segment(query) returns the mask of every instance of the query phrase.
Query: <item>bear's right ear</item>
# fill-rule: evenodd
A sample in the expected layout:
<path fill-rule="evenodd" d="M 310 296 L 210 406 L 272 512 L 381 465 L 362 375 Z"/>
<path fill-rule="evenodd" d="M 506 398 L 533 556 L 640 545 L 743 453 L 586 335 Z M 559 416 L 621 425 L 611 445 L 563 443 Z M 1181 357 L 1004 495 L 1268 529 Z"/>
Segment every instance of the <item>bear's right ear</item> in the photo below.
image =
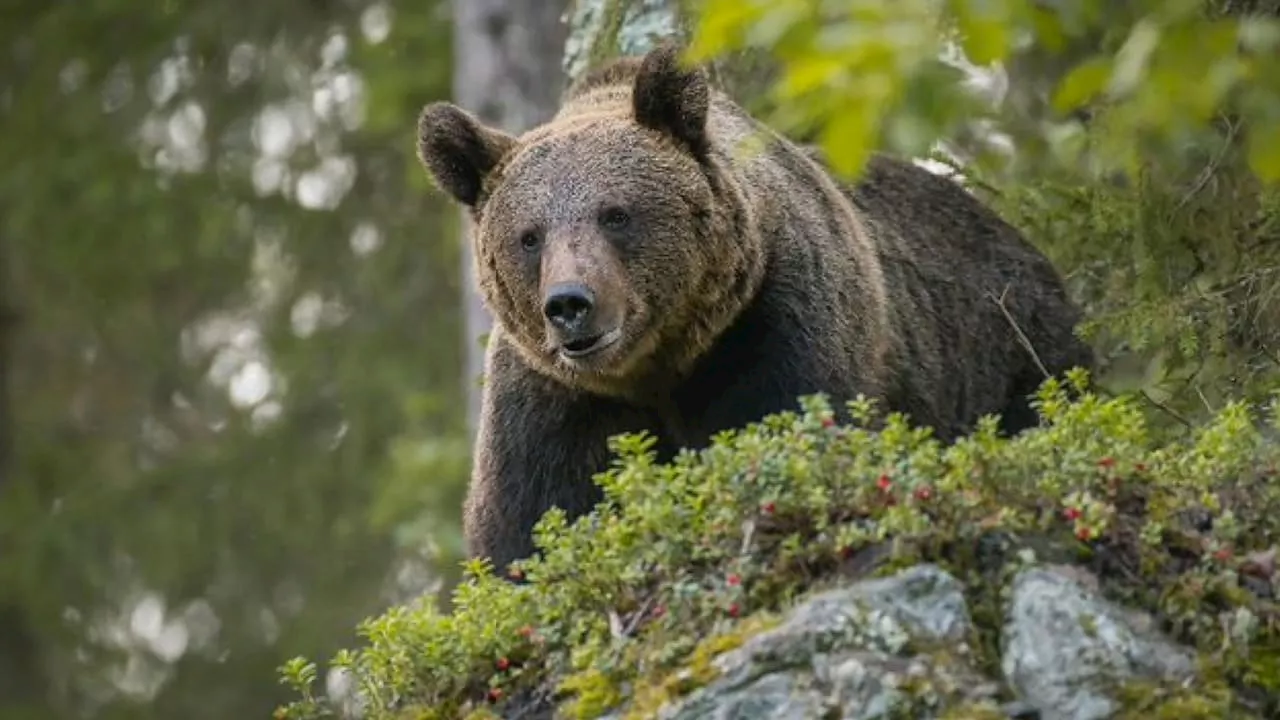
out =
<path fill-rule="evenodd" d="M 685 67 L 681 62 L 679 46 L 666 40 L 645 55 L 637 72 L 633 88 L 633 110 L 636 121 L 641 125 L 664 133 L 683 143 L 696 155 L 701 156 L 707 148 L 706 125 L 710 101 L 710 92 L 705 71 L 700 67 Z"/>
<path fill-rule="evenodd" d="M 446 102 L 433 102 L 424 107 L 419 117 L 417 149 L 419 159 L 440 188 L 464 205 L 474 209 L 479 201 L 484 180 L 507 152 L 516 145 L 517 139 L 497 129 L 485 126 L 473 116 L 456 105 Z"/>

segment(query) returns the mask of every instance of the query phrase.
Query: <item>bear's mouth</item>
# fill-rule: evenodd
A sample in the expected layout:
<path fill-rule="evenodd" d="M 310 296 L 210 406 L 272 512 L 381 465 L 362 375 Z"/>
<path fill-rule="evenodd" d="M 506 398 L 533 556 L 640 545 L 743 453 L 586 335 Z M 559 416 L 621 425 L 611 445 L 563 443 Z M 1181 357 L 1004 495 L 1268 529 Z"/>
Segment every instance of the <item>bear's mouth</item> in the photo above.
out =
<path fill-rule="evenodd" d="M 616 329 L 606 333 L 582 337 L 563 343 L 560 348 L 560 354 L 566 358 L 575 360 L 585 358 L 602 351 L 613 345 L 621 336 L 621 329 Z"/>

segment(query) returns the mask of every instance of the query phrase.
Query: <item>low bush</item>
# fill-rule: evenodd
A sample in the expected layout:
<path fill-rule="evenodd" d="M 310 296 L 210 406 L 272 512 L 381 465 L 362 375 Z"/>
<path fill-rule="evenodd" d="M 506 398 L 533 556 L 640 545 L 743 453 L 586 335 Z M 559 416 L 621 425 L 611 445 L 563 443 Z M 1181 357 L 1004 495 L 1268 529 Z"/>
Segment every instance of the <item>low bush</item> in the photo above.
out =
<path fill-rule="evenodd" d="M 558 510 L 547 513 L 537 530 L 538 557 L 512 564 L 506 579 L 484 562 L 470 562 L 447 615 L 428 599 L 395 608 L 361 625 L 364 647 L 340 652 L 331 665 L 346 674 L 367 718 L 492 717 L 510 703 L 555 702 L 572 717 L 592 718 L 613 709 L 650 710 L 715 678 L 711 658 L 765 627 L 800 594 L 852 578 L 883 574 L 923 561 L 937 563 L 965 582 L 980 637 L 980 659 L 997 677 L 1001 590 L 1014 568 L 1030 561 L 1080 564 L 1096 573 L 1105 595 L 1153 613 L 1172 636 L 1194 647 L 1202 660 L 1201 693 L 1280 713 L 1280 612 L 1275 603 L 1275 548 L 1280 527 L 1280 484 L 1275 481 L 1280 415 L 1241 403 L 1230 403 L 1200 428 L 1154 433 L 1141 403 L 1128 396 L 1101 398 L 1080 371 L 1063 383 L 1048 379 L 1036 397 L 1042 425 L 1012 438 L 1000 437 L 993 417 L 953 445 L 943 445 L 899 414 L 880 415 L 866 399 L 850 403 L 853 424 L 838 424 L 825 397 L 804 397 L 801 412 L 786 412 L 717 437 L 709 447 L 660 465 L 645 434 L 614 438 L 615 464 L 597 478 L 607 497 L 596 511 L 570 524 Z M 280 670 L 300 698 L 276 711 L 281 720 L 340 716 L 339 701 L 316 692 L 317 665 L 299 657 Z M 1135 692 L 1131 701 L 1154 713 L 1151 697 Z"/>

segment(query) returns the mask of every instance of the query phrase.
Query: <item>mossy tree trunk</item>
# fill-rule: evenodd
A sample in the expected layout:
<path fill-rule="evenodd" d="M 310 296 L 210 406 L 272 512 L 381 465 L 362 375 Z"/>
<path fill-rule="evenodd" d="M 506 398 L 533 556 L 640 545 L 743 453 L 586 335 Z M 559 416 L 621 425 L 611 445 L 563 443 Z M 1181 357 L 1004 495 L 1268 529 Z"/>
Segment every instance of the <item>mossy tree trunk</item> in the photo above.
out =
<path fill-rule="evenodd" d="M 568 37 L 565 46 L 563 68 L 570 81 L 579 77 L 587 70 L 612 57 L 644 54 L 659 41 L 672 37 L 686 43 L 690 39 L 696 23 L 691 3 L 686 0 L 571 0 Z M 766 111 L 765 92 L 775 69 L 765 54 L 757 52 L 740 52 L 717 60 L 709 67 L 714 81 L 750 110 Z"/>

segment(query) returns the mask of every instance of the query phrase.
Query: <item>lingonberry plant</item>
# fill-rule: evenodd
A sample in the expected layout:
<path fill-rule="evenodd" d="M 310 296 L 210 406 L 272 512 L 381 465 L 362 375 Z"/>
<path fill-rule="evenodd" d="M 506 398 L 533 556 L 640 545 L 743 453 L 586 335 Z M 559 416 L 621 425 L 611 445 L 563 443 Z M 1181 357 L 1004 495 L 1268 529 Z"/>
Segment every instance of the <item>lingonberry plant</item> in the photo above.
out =
<path fill-rule="evenodd" d="M 504 704 L 543 698 L 575 717 L 594 717 L 615 708 L 654 708 L 716 677 L 709 659 L 765 628 L 801 593 L 857 575 L 888 573 L 922 561 L 936 562 L 966 580 L 980 633 L 982 661 L 997 674 L 1000 588 L 1032 546 L 1039 558 L 1085 565 L 1100 577 L 1104 593 L 1154 613 L 1172 634 L 1200 651 L 1206 685 L 1173 696 L 1128 689 L 1130 708 L 1185 714 L 1200 706 L 1218 712 L 1243 696 L 1256 707 L 1280 709 L 1280 614 L 1273 602 L 1276 539 L 1280 531 L 1280 485 L 1273 480 L 1280 449 L 1269 437 L 1280 428 L 1276 413 L 1232 403 L 1202 428 L 1159 438 L 1150 429 L 1142 405 L 1127 397 L 1103 399 L 1078 372 L 1065 384 L 1046 380 L 1037 397 L 1043 425 L 1013 438 L 999 437 L 993 417 L 955 444 L 945 447 L 901 415 L 880 416 L 866 399 L 849 404 L 854 423 L 840 425 L 822 396 L 804 397 L 801 412 L 780 413 L 741 430 L 723 433 L 701 452 L 686 451 L 669 464 L 656 463 L 652 438 L 642 434 L 614 438 L 615 464 L 597 479 L 607 497 L 597 510 L 570 525 L 558 510 L 546 514 L 535 534 L 542 555 L 503 570 L 524 580 L 515 584 L 484 562 L 470 562 L 448 615 L 429 604 L 396 607 L 362 625 L 365 647 L 341 652 L 331 665 L 349 674 L 368 718 L 492 717 Z M 335 717 L 334 700 L 315 694 L 316 664 L 299 658 L 282 667 L 282 677 L 301 697 L 276 712 L 281 720 Z M 997 536 L 1010 551 L 991 553 L 976 549 Z"/>

